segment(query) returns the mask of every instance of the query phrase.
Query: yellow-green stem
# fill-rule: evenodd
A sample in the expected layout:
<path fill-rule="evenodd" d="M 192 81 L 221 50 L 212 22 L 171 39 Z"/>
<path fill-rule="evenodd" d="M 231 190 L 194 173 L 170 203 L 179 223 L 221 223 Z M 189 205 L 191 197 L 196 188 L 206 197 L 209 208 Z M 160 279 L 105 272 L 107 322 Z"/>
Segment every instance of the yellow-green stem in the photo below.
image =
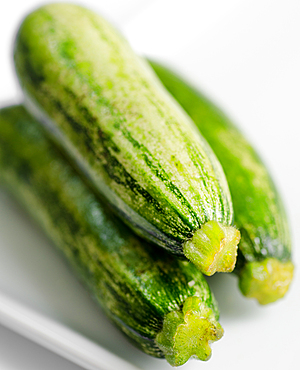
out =
<path fill-rule="evenodd" d="M 268 258 L 258 262 L 256 261 L 247 263 L 241 272 L 239 282 L 240 289 L 245 296 L 251 298 L 255 298 L 259 303 L 263 305 L 271 303 L 283 297 L 286 293 L 292 280 L 294 267 L 292 261 L 282 262 L 274 258 Z"/>
<path fill-rule="evenodd" d="M 193 237 L 184 244 L 183 251 L 186 257 L 200 269 L 202 273 L 209 276 L 214 274 L 216 272 L 231 272 L 235 266 L 237 254 L 237 246 L 240 240 L 240 232 L 232 226 L 226 226 L 214 221 L 208 221 L 198 230 L 194 233 Z"/>
<path fill-rule="evenodd" d="M 211 356 L 211 352 L 210 343 L 219 340 L 223 335 L 223 329 L 216 319 L 211 309 L 207 308 L 198 297 L 188 297 L 185 301 L 181 311 L 172 311 L 165 316 L 162 331 L 156 336 L 156 343 L 163 352 L 167 361 L 173 366 L 180 366 L 187 362 L 191 357 L 204 361 L 208 360 Z"/>

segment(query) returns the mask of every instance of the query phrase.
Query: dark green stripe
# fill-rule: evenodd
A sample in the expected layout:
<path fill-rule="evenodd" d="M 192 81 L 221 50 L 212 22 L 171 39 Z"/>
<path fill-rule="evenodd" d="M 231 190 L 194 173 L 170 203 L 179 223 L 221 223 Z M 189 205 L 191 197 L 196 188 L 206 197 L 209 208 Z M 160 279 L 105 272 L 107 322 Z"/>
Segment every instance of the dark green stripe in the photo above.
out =
<path fill-rule="evenodd" d="M 130 49 L 125 41 L 106 22 L 87 10 L 71 5 L 51 4 L 31 14 L 23 23 L 16 41 L 15 62 L 18 76 L 31 104 L 40 107 L 44 117 L 50 117 L 49 126 L 56 128 L 65 139 L 58 138 L 65 150 L 71 150 L 73 156 L 72 160 L 80 165 L 93 183 L 94 188 L 107 198 L 111 205 L 137 233 L 177 254 L 183 252 L 181 247 L 207 220 L 215 220 L 230 225 L 232 218 L 231 203 L 226 181 L 214 155 L 194 133 L 187 116 L 175 105 L 169 103 L 169 97 L 166 92 Z M 74 26 L 75 20 L 85 22 L 86 27 L 79 32 Z M 181 169 L 180 158 L 185 158 Z M 44 79 L 38 79 L 35 75 L 41 75 Z M 85 49 L 85 40 L 90 49 Z M 62 9 L 70 10 L 64 14 Z M 26 73 L 33 74 L 31 79 Z"/>
<path fill-rule="evenodd" d="M 273 257 L 283 262 L 291 260 L 291 241 L 285 212 L 279 195 L 267 169 L 253 148 L 233 123 L 210 101 L 200 92 L 190 86 L 186 82 L 171 71 L 161 65 L 151 62 L 152 66 L 165 86 L 178 101 L 194 121 L 217 155 L 224 169 L 231 191 L 235 216 L 235 223 L 241 233 L 241 241 L 239 245 L 239 253 L 236 271 L 240 270 L 247 262 L 258 261 Z"/>
<path fill-rule="evenodd" d="M 106 204 L 102 205 L 91 190 L 72 168 L 54 144 L 46 139 L 38 123 L 33 120 L 21 106 L 5 108 L 0 111 L 0 180 L 6 182 L 8 188 L 25 206 L 58 247 L 89 288 L 96 300 L 100 302 L 106 312 L 124 332 L 134 340 L 136 345 L 153 356 L 162 356 L 153 339 L 162 327 L 163 318 L 168 312 L 181 307 L 186 297 L 197 295 L 218 316 L 217 306 L 204 278 L 194 265 L 179 261 L 168 254 L 151 246 L 137 238 L 119 219 L 112 215 Z M 187 284 L 191 281 L 196 283 L 191 287 Z"/>

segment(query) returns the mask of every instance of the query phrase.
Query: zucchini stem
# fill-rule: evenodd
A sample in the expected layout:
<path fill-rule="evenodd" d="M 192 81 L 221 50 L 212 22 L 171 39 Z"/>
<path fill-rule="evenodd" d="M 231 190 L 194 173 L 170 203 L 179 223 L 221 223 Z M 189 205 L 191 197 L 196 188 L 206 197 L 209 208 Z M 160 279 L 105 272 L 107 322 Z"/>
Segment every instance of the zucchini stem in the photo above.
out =
<path fill-rule="evenodd" d="M 167 314 L 164 319 L 162 331 L 156 337 L 156 343 L 164 354 L 167 361 L 173 366 L 180 366 L 187 362 L 192 357 L 204 361 L 208 360 L 211 356 L 211 352 L 210 343 L 219 340 L 223 335 L 223 329 L 216 319 L 211 309 L 206 306 L 199 297 L 188 297 L 185 301 L 181 311 L 173 311 Z"/>
<path fill-rule="evenodd" d="M 203 274 L 210 276 L 217 272 L 231 272 L 235 266 L 237 255 L 237 246 L 240 240 L 240 232 L 235 228 L 231 226 L 226 226 L 214 221 L 208 221 L 199 229 L 194 233 L 193 237 L 184 244 L 183 249 L 184 255 L 201 270 Z"/>
<path fill-rule="evenodd" d="M 271 303 L 283 297 L 288 290 L 293 277 L 293 273 L 294 267 L 292 261 L 282 262 L 274 258 L 268 258 L 262 261 L 258 261 L 248 262 L 242 270 L 239 279 L 239 286 L 242 293 L 247 297 L 257 299 L 258 302 L 263 305 Z"/>

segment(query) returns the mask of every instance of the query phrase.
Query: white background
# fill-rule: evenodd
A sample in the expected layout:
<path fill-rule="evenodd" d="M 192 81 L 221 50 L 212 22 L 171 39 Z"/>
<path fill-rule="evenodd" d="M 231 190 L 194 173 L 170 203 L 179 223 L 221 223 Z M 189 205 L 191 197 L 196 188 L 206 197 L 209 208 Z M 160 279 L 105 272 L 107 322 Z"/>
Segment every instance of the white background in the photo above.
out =
<path fill-rule="evenodd" d="M 209 279 L 221 309 L 221 323 L 226 331 L 224 337 L 213 345 L 213 358 L 206 363 L 190 361 L 183 369 L 274 369 L 299 369 L 300 297 L 299 267 L 300 213 L 299 189 L 300 185 L 300 122 L 299 118 L 300 54 L 300 0 L 186 0 L 182 1 L 160 0 L 89 0 L 81 3 L 107 16 L 123 31 L 137 52 L 167 63 L 179 71 L 216 101 L 238 124 L 256 148 L 268 166 L 284 200 L 291 223 L 296 270 L 294 281 L 285 299 L 271 305 L 262 307 L 240 295 L 235 277 L 226 275 L 218 276 Z M 16 302 L 69 328 L 85 338 L 93 341 L 142 369 L 170 369 L 165 361 L 153 359 L 133 348 L 105 318 L 67 268 L 45 237 L 13 200 L 5 193 L 0 191 L 0 292 Z M 78 370 L 81 368 L 0 325 L 0 370 Z M 34 0 L 0 0 L 0 106 L 21 100 L 21 95 L 14 76 L 11 53 L 14 35 L 21 20 L 29 11 L 42 3 Z"/>

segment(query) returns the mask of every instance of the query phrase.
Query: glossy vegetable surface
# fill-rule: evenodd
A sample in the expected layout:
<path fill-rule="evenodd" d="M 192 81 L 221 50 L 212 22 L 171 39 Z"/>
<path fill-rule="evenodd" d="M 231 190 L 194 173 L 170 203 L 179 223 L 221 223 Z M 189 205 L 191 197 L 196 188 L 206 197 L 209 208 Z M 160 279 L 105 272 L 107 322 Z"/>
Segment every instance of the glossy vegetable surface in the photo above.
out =
<path fill-rule="evenodd" d="M 93 184 L 95 190 L 105 196 L 118 214 L 138 234 L 177 255 L 186 257 L 198 266 L 203 273 L 211 275 L 216 271 L 231 271 L 235 264 L 239 233 L 232 225 L 233 216 L 231 199 L 224 173 L 216 157 L 189 117 L 162 86 L 149 66 L 133 52 L 128 44 L 110 24 L 98 15 L 81 7 L 69 4 L 51 4 L 44 6 L 27 16 L 21 26 L 16 40 L 14 57 L 17 74 L 25 94 L 27 107 L 52 133 Z"/>
<path fill-rule="evenodd" d="M 99 200 L 56 147 L 46 136 L 39 124 L 26 111 L 22 106 L 14 106 L 0 110 L 0 180 L 20 201 L 44 230 L 74 269 L 113 322 L 128 336 L 135 345 L 148 354 L 157 357 L 165 357 L 173 365 L 183 365 L 192 355 L 204 361 L 209 358 L 211 350 L 209 346 L 211 342 L 221 338 L 223 331 L 217 320 L 219 315 L 216 302 L 201 272 L 192 264 L 186 261 L 179 261 L 161 249 L 156 248 L 141 240 L 108 209 L 107 205 Z"/>
<path fill-rule="evenodd" d="M 262 304 L 270 303 L 284 296 L 287 291 L 293 276 L 293 264 L 291 260 L 291 243 L 289 230 L 285 212 L 281 199 L 267 169 L 252 146 L 227 116 L 199 91 L 191 86 L 176 74 L 158 63 L 152 62 L 151 64 L 160 79 L 167 89 L 177 100 L 193 120 L 218 157 L 225 172 L 232 196 L 235 218 L 234 222 L 241 232 L 241 241 L 239 245 L 238 261 L 235 271 L 239 276 L 239 282 L 240 288 L 244 295 L 255 298 Z"/>

